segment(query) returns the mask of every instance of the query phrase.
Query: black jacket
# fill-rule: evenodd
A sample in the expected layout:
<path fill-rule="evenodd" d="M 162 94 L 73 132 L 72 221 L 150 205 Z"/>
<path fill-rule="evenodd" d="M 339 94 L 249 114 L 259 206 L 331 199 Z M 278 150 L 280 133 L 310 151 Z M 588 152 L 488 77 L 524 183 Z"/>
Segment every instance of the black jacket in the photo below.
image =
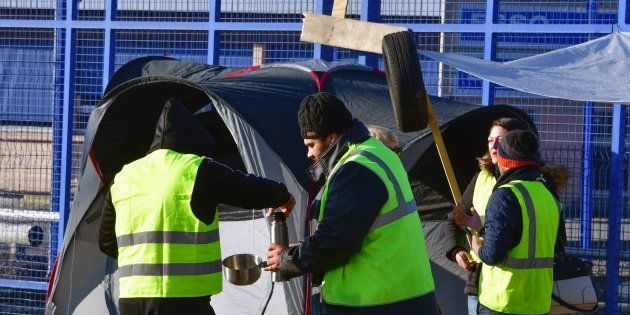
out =
<path fill-rule="evenodd" d="M 455 254 L 462 249 L 468 251 L 469 247 L 467 243 L 465 232 L 457 226 L 451 212 L 447 221 L 445 229 L 444 245 L 446 258 L 455 262 Z M 539 168 L 516 168 L 507 172 L 499 179 L 495 188 L 516 179 L 520 179 L 535 180 L 540 174 Z M 466 188 L 459 205 L 463 210 L 468 212 L 472 205 L 474 190 L 477 178 L 479 173 L 477 173 Z M 464 291 L 466 295 L 477 295 L 477 283 L 480 270 L 480 264 L 474 271 L 469 272 Z M 561 215 L 558 237 L 555 249 L 556 253 L 562 252 L 564 248 L 563 244 L 566 239 L 565 225 Z M 558 198 L 557 189 L 554 182 L 550 180 L 544 180 L 545 187 L 550 191 L 555 198 Z M 510 196 L 506 196 L 505 203 L 509 199 L 513 199 L 513 195 L 510 191 Z M 492 172 L 498 177 L 497 171 L 493 169 Z M 486 209 L 492 207 L 489 202 Z M 513 223 L 518 225 L 518 221 Z M 522 222 L 520 224 L 522 230 Z M 521 218 L 519 213 L 518 218 Z"/>
<path fill-rule="evenodd" d="M 198 219 L 206 224 L 211 224 L 214 219 L 217 204 L 226 204 L 248 209 L 258 209 L 270 207 L 277 207 L 285 203 L 289 198 L 289 194 L 285 185 L 271 180 L 234 170 L 207 157 L 199 167 L 196 178 L 190 203 L 193 213 Z M 149 152 L 159 149 L 170 149 L 180 153 L 202 154 L 209 155 L 211 148 L 203 143 L 205 131 L 181 104 L 169 102 L 165 106 L 159 121 L 154 141 Z M 116 214 L 109 193 L 103 206 L 99 231 L 99 246 L 102 252 L 114 258 L 118 257 L 118 252 L 114 227 L 115 227 Z"/>

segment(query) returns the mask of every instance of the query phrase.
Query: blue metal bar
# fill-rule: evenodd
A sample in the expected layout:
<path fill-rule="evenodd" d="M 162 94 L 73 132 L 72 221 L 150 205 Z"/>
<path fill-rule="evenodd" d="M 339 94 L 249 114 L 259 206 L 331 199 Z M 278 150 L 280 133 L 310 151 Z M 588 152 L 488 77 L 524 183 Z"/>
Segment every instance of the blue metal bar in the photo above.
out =
<path fill-rule="evenodd" d="M 118 0 L 105 0 L 107 1 L 111 1 L 109 6 L 106 5 L 106 7 L 110 9 L 110 14 L 109 18 L 104 19 L 107 21 L 115 21 L 117 18 L 117 8 Z"/>
<path fill-rule="evenodd" d="M 582 207 L 580 225 L 580 240 L 582 248 L 588 249 L 591 248 L 592 232 L 593 202 L 593 182 L 594 178 L 593 161 L 592 135 L 593 131 L 593 102 L 586 102 L 584 106 L 583 154 L 582 159 L 582 168 L 583 172 L 581 185 L 582 189 Z"/>
<path fill-rule="evenodd" d="M 363 21 L 375 22 L 377 23 L 381 21 L 381 0 L 361 0 L 361 15 L 360 19 Z M 360 63 L 373 68 L 378 69 L 379 63 L 379 54 L 361 52 L 359 56 L 359 63 Z"/>
<path fill-rule="evenodd" d="M 610 33 L 612 25 L 601 24 L 593 25 L 583 24 L 554 24 L 552 28 L 544 24 L 493 24 L 489 30 L 484 24 L 418 24 L 400 23 L 392 25 L 408 28 L 415 32 L 448 32 L 471 33 L 482 33 L 488 31 L 495 33 L 569 33 L 573 34 L 590 33 Z M 113 21 L 111 25 L 112 29 L 167 30 L 208 30 L 208 22 L 171 22 L 153 21 L 149 23 L 140 21 Z M 301 23 L 284 23 L 276 22 L 266 23 L 258 22 L 254 23 L 232 22 L 216 22 L 216 30 L 229 30 L 274 31 L 301 31 Z M 0 27 L 5 28 L 62 28 L 66 26 L 65 21 L 39 20 L 0 20 Z M 78 29 L 97 28 L 103 28 L 103 21 L 70 21 L 70 27 Z M 619 27 L 624 30 L 630 30 L 630 24 L 620 22 Z"/>
<path fill-rule="evenodd" d="M 593 102 L 586 102 L 584 109 L 583 156 L 582 165 L 583 169 L 582 200 L 582 208 L 580 226 L 581 246 L 585 249 L 591 249 L 592 245 L 592 231 L 593 209 L 593 183 L 595 179 L 593 165 L 593 146 L 592 142 L 593 134 Z M 588 20 L 590 24 L 594 18 L 595 10 L 595 5 L 594 0 L 589 0 L 588 9 Z M 593 39 L 593 34 L 589 32 L 588 37 L 589 41 Z"/>
<path fill-rule="evenodd" d="M 214 65 L 218 65 L 219 63 L 220 49 L 220 35 L 217 31 L 211 30 L 210 30 L 208 34 L 208 51 L 207 64 Z"/>
<path fill-rule="evenodd" d="M 565 247 L 565 252 L 569 255 L 587 259 L 606 260 L 608 254 L 607 249 L 602 248 L 598 248 L 584 249 L 580 247 L 569 247 Z M 630 251 L 626 250 L 622 250 L 619 254 L 619 261 L 630 261 Z"/>
<path fill-rule="evenodd" d="M 20 280 L 16 280 L 0 279 L 0 287 L 5 287 L 23 289 L 28 289 L 35 290 L 46 291 L 48 287 L 48 283 L 44 282 L 28 281 Z"/>
<path fill-rule="evenodd" d="M 620 0 L 619 2 L 618 25 L 622 25 L 627 26 L 630 22 L 630 7 L 628 4 L 628 0 Z M 628 31 L 628 28 L 622 27 L 623 31 Z"/>
<path fill-rule="evenodd" d="M 611 160 L 609 201 L 608 218 L 607 253 L 606 266 L 606 287 L 605 291 L 606 299 L 606 314 L 618 314 L 619 290 L 619 277 L 620 247 L 621 225 L 623 206 L 623 189 L 625 154 L 625 146 L 626 126 L 625 122 L 627 105 L 615 104 L 613 107 L 613 125 L 611 145 Z"/>
<path fill-rule="evenodd" d="M 69 0 L 67 1 L 69 4 L 69 8 L 70 14 L 66 15 L 66 20 L 77 20 L 78 18 L 78 1 Z"/>
<path fill-rule="evenodd" d="M 488 0 L 486 7 L 486 18 L 485 27 L 486 29 L 484 41 L 484 60 L 491 61 L 495 59 L 496 53 L 496 37 L 492 31 L 492 27 L 496 22 L 498 14 L 497 15 L 499 5 L 498 0 Z M 495 94 L 495 89 L 496 85 L 487 80 L 483 80 L 482 87 L 482 105 L 488 106 L 494 104 Z"/>
<path fill-rule="evenodd" d="M 320 59 L 328 61 L 333 61 L 333 48 L 329 46 L 318 44 L 314 44 L 314 59 Z M 320 14 L 329 15 L 331 14 L 334 0 L 317 0 L 316 5 L 316 13 Z"/>
<path fill-rule="evenodd" d="M 208 38 L 207 59 L 206 63 L 212 65 L 219 65 L 220 47 L 220 35 L 216 30 L 216 23 L 220 22 L 221 10 L 221 0 L 211 0 L 210 5 L 210 19 L 208 27 Z"/>
<path fill-rule="evenodd" d="M 64 70 L 64 54 L 65 50 L 62 50 L 65 44 L 65 30 L 58 27 L 55 31 L 55 38 L 54 47 L 55 57 L 53 105 L 53 143 L 52 147 L 53 151 L 53 160 L 51 182 L 51 211 L 56 212 L 60 214 L 59 221 L 55 224 L 51 223 L 51 234 L 49 244 L 50 254 L 50 258 L 48 262 L 48 269 L 50 269 L 60 247 L 59 241 L 59 237 L 63 235 L 62 228 L 62 214 L 59 210 L 60 197 L 61 155 L 62 146 L 61 142 L 63 125 L 59 119 L 62 115 L 64 92 L 63 86 L 64 78 L 62 74 Z M 57 0 L 57 6 L 56 19 L 61 22 L 64 18 L 65 1 L 61 0 Z M 58 244 L 53 244 L 56 240 Z"/>
<path fill-rule="evenodd" d="M 114 30 L 111 29 L 111 22 L 115 15 L 115 12 L 117 8 L 117 0 L 105 0 L 105 11 L 104 32 L 103 61 L 102 86 L 102 91 L 104 92 L 107 86 L 109 79 L 114 71 L 115 55 L 115 37 Z"/>
<path fill-rule="evenodd" d="M 64 77 L 64 94 L 62 114 L 61 155 L 60 163 L 59 200 L 59 206 L 58 210 L 60 214 L 58 241 L 58 248 L 62 247 L 64 234 L 70 212 L 70 197 L 72 169 L 72 142 L 74 115 L 74 83 L 76 63 L 75 61 L 76 31 L 67 27 L 65 34 Z"/>

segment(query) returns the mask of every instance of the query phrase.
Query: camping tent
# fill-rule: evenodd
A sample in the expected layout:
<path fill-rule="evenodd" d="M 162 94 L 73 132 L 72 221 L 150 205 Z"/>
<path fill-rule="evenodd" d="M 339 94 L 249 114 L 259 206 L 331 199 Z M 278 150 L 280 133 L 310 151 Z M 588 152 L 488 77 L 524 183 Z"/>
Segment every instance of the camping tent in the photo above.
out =
<path fill-rule="evenodd" d="M 404 134 L 397 132 L 384 73 L 365 66 L 314 61 L 268 65 L 241 70 L 184 62 L 162 57 L 147 57 L 132 61 L 116 71 L 107 88 L 105 96 L 92 113 L 85 136 L 84 154 L 78 189 L 74 196 L 63 245 L 51 285 L 47 311 L 57 314 L 78 313 L 103 314 L 116 313 L 117 281 L 116 262 L 99 251 L 97 233 L 100 220 L 100 210 L 108 184 L 123 165 L 144 155 L 150 145 L 158 118 L 167 99 L 178 98 L 203 125 L 216 143 L 215 159 L 235 168 L 284 182 L 298 201 L 289 221 L 291 243 L 303 238 L 307 229 L 306 211 L 308 200 L 315 192 L 304 171 L 309 165 L 297 123 L 297 110 L 303 97 L 318 91 L 329 91 L 345 102 L 354 116 L 368 124 L 377 124 L 394 130 L 404 146 L 402 158 L 408 170 L 420 211 L 437 286 L 437 295 L 445 315 L 461 313 L 466 310 L 466 299 L 463 293 L 463 273 L 455 264 L 445 260 L 441 243 L 443 221 L 451 206 L 450 193 L 429 130 Z M 527 119 L 526 115 L 513 107 L 503 106 L 484 107 L 431 97 L 462 190 L 476 171 L 475 157 L 484 153 L 488 127 L 493 119 L 500 117 L 516 117 Z M 260 314 L 266 308 L 268 314 L 301 314 L 304 306 L 304 281 L 302 277 L 272 287 L 269 274 L 265 273 L 255 285 L 239 287 L 224 282 L 224 292 L 211 298 L 218 314 Z M 259 211 L 222 207 L 220 211 L 220 232 L 223 256 L 239 253 L 253 253 L 264 257 L 269 240 L 268 222 Z"/>

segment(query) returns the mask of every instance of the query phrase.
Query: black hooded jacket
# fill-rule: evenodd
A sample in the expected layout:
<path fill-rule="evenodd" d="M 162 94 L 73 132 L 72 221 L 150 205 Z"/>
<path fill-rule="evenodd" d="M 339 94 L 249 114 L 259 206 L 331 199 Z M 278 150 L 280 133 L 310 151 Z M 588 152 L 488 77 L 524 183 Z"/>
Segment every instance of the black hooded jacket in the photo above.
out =
<path fill-rule="evenodd" d="M 226 204 L 248 209 L 258 209 L 270 207 L 277 207 L 285 203 L 289 198 L 289 194 L 285 185 L 275 181 L 236 171 L 208 157 L 216 149 L 212 138 L 185 107 L 177 100 L 171 99 L 165 105 L 162 113 L 158 121 L 154 140 L 148 153 L 161 149 L 169 149 L 179 153 L 190 154 L 207 157 L 199 167 L 190 203 L 193 213 L 198 219 L 206 224 L 211 224 L 214 219 L 216 209 L 218 204 Z M 109 192 L 102 210 L 99 232 L 99 246 L 102 252 L 113 258 L 117 258 L 118 254 L 115 231 L 116 214 Z"/>

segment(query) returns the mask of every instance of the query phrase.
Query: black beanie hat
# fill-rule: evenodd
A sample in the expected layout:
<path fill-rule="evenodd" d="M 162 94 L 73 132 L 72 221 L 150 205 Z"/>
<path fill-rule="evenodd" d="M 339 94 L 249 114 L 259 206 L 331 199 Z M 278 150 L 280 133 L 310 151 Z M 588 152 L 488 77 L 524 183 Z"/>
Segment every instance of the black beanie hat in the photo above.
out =
<path fill-rule="evenodd" d="M 348 127 L 352 126 L 353 120 L 352 115 L 340 99 L 329 93 L 325 92 L 320 92 L 306 97 L 301 103 L 298 114 L 298 121 L 301 131 L 302 139 L 317 139 L 325 137 L 333 133 L 344 133 Z"/>
<path fill-rule="evenodd" d="M 510 168 L 527 165 L 536 166 L 540 166 L 541 159 L 539 151 L 539 145 L 538 138 L 531 131 L 525 130 L 513 130 L 505 134 L 501 139 L 498 150 L 498 164 L 504 167 Z"/>

